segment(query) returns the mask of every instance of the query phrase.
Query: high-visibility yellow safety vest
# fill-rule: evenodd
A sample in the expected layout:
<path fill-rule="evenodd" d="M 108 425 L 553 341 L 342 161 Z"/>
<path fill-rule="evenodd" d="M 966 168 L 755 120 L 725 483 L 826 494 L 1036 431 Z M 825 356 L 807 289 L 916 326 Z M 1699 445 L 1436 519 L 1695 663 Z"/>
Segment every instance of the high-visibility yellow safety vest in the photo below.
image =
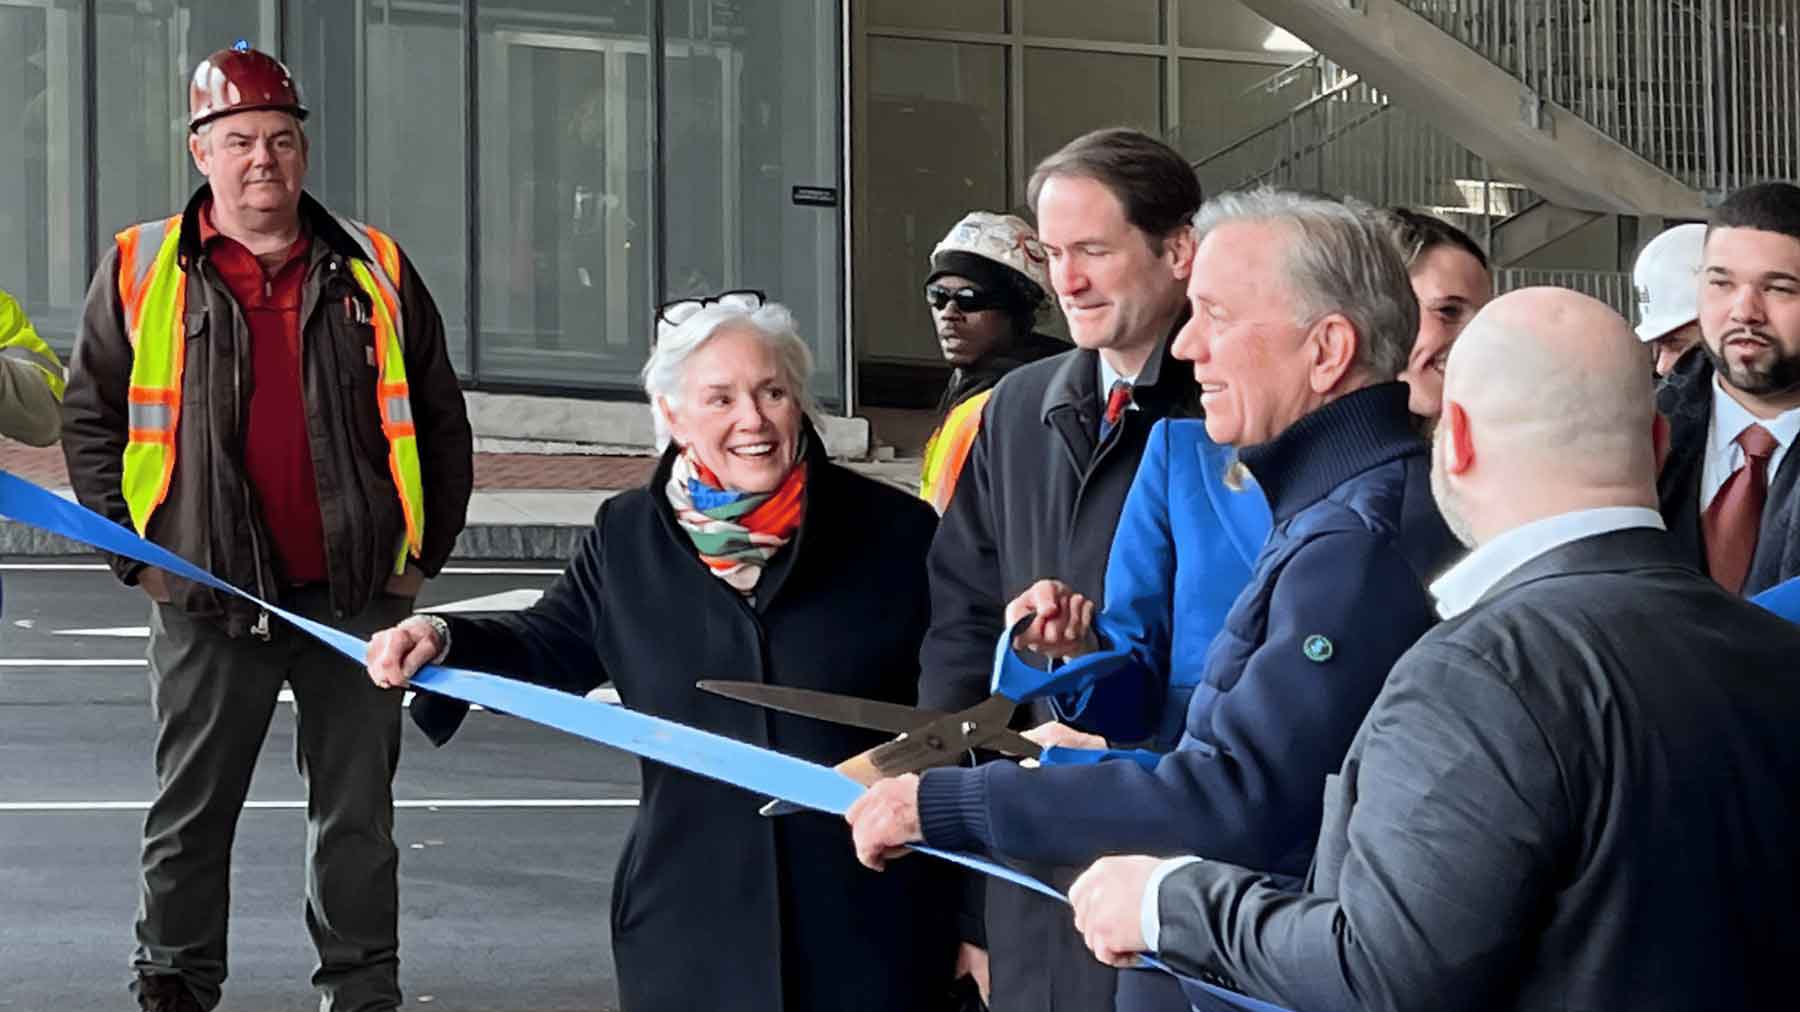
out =
<path fill-rule="evenodd" d="M 65 388 L 65 376 L 62 363 L 55 353 L 36 331 L 17 302 L 4 292 L 0 292 L 0 354 L 25 361 L 44 374 L 48 386 L 55 399 L 61 401 Z"/>
<path fill-rule="evenodd" d="M 124 456 L 122 488 L 134 526 L 140 534 L 147 531 L 152 514 L 165 501 L 175 465 L 185 343 L 186 275 L 179 258 L 180 215 L 129 227 L 115 235 L 120 253 L 118 284 L 133 360 L 128 396 L 129 437 Z M 402 571 L 408 556 L 421 555 L 424 514 L 421 472 L 404 358 L 404 324 L 398 293 L 402 267 L 398 247 L 385 232 L 334 214 L 337 223 L 357 241 L 367 259 L 349 259 L 350 272 L 371 302 L 378 373 L 377 399 L 383 432 L 389 448 L 388 465 L 405 517 L 405 539 L 397 554 L 394 571 Z"/>
<path fill-rule="evenodd" d="M 948 506 L 980 425 L 982 410 L 991 393 L 991 388 L 965 400 L 952 409 L 926 445 L 921 476 L 920 497 L 931 504 L 941 516 Z"/>

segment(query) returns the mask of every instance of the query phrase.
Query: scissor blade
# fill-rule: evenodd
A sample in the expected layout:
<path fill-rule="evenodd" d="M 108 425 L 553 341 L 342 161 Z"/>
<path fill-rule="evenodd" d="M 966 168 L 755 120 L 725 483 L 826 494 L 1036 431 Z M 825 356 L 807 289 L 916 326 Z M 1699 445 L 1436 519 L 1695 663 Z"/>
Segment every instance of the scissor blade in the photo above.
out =
<path fill-rule="evenodd" d="M 982 747 L 1014 757 L 1036 759 L 1041 756 L 1042 747 L 1019 732 L 1007 731 L 985 741 Z"/>
<path fill-rule="evenodd" d="M 1037 758 L 1042 750 L 1037 744 L 1006 727 L 1017 705 L 1012 700 L 997 694 L 976 705 L 917 727 L 910 732 L 865 754 L 869 762 L 881 776 L 893 776 L 959 762 L 964 752 L 971 749 L 990 749 L 1017 756 Z"/>
<path fill-rule="evenodd" d="M 893 734 L 903 734 L 945 716 L 943 712 L 845 695 L 798 688 L 728 680 L 701 680 L 696 685 L 704 691 L 783 712 Z"/>

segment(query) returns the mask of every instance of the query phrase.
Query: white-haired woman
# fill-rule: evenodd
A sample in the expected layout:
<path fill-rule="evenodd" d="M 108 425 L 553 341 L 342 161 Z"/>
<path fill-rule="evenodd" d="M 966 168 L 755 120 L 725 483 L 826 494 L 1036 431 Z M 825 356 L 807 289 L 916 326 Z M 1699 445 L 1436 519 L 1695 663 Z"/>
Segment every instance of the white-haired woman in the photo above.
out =
<path fill-rule="evenodd" d="M 433 657 L 581 694 L 609 681 L 632 708 L 826 764 L 879 744 L 879 735 L 745 705 L 698 691 L 695 679 L 711 677 L 797 686 L 903 703 L 916 699 L 917 650 L 930 617 L 924 561 L 936 519 L 917 499 L 831 463 L 809 418 L 809 355 L 787 310 L 749 291 L 665 305 L 658 313 L 658 339 L 642 378 L 660 426 L 671 438 L 652 481 L 604 502 L 577 556 L 539 602 L 523 612 L 497 618 L 413 618 L 378 635 L 370 647 L 369 672 L 378 685 L 397 686 Z M 868 872 L 855 862 L 842 821 L 811 813 L 767 819 L 757 814 L 762 797 L 655 763 L 642 763 L 642 803 L 614 878 L 611 931 L 622 1008 L 639 1012 L 938 1008 L 950 990 L 957 945 L 953 875 L 939 862 L 907 862 L 903 881 Z M 414 717 L 440 745 L 454 729 L 441 697 L 419 697 Z"/>

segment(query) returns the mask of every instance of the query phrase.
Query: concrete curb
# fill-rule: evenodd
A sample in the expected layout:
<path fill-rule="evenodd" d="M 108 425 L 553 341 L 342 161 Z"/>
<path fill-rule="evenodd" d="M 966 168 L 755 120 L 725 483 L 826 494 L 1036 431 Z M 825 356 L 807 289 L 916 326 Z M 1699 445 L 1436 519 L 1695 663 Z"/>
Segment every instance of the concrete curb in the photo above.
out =
<path fill-rule="evenodd" d="M 581 541 L 592 527 L 587 525 L 525 524 L 514 525 L 474 524 L 465 528 L 458 538 L 452 557 L 459 559 L 540 561 L 564 563 L 575 557 Z"/>
<path fill-rule="evenodd" d="M 19 556 L 60 556 L 92 554 L 94 550 L 87 546 L 22 523 L 0 520 L 0 555 Z"/>

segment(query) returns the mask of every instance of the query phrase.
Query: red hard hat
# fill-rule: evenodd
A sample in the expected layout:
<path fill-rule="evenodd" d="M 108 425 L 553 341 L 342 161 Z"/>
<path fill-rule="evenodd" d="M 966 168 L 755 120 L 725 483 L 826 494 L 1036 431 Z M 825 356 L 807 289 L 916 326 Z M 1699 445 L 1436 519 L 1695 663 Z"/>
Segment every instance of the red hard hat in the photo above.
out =
<path fill-rule="evenodd" d="M 303 120 L 308 114 L 297 85 L 286 67 L 273 57 L 240 42 L 237 46 L 217 51 L 198 63 L 190 83 L 190 130 L 225 115 L 243 111 L 270 109 L 286 111 Z"/>

